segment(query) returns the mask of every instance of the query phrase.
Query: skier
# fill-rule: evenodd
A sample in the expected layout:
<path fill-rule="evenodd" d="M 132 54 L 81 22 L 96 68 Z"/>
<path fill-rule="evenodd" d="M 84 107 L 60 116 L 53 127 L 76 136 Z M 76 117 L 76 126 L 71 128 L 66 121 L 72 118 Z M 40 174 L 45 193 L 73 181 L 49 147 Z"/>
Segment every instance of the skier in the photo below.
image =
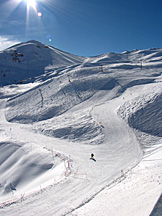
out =
<path fill-rule="evenodd" d="M 91 159 L 93 159 L 94 158 L 94 154 L 92 152 L 90 160 Z"/>
<path fill-rule="evenodd" d="M 95 160 L 94 155 L 92 152 L 90 159 L 96 162 L 96 158 Z"/>

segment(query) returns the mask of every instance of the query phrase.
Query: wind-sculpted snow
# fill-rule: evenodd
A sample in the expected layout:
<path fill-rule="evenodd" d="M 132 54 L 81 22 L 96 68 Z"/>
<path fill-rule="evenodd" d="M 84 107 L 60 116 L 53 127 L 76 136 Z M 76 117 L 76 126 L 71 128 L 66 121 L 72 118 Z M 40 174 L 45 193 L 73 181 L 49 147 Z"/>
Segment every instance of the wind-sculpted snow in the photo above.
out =
<path fill-rule="evenodd" d="M 154 114 L 156 118 L 156 115 L 160 116 L 160 106 L 162 89 L 161 84 L 152 84 L 152 85 L 147 85 L 142 88 L 142 93 L 134 99 L 133 100 L 129 100 L 122 105 L 118 110 L 118 114 L 132 125 L 138 122 L 141 124 L 144 120 L 144 122 L 148 120 L 147 119 L 151 117 L 149 116 Z M 144 119 L 139 122 L 140 120 L 139 119 L 141 118 L 145 118 L 145 121 Z M 158 117 L 153 120 L 158 121 Z M 149 86 L 153 86 L 154 87 L 149 88 Z M 154 119 L 152 118 L 151 118 L 152 120 Z"/>
<path fill-rule="evenodd" d="M 38 177 L 48 170 L 52 168 L 54 166 L 52 158 L 48 157 L 48 153 L 44 154 L 38 153 L 40 154 L 35 154 L 34 151 L 32 153 L 32 148 L 30 144 L 25 146 L 24 142 L 19 144 L 12 142 L 0 142 L 0 152 L 4 152 L 1 154 L 0 161 L 0 174 L 1 178 L 0 183 L 0 196 L 10 193 L 19 189 L 23 188 L 23 185 L 28 185 L 35 177 L 36 176 Z"/>
<path fill-rule="evenodd" d="M 88 110 L 82 110 L 82 112 L 80 111 L 75 111 L 75 115 L 69 112 L 63 116 L 56 117 L 53 119 L 46 121 L 41 122 L 33 126 L 33 129 L 48 136 L 59 138 L 66 139 L 70 141 L 79 142 L 86 144 L 101 144 L 103 141 L 105 136 L 102 130 L 102 127 L 95 121 L 94 120 Z"/>
<path fill-rule="evenodd" d="M 118 113 L 130 126 L 136 130 L 135 132 L 141 144 L 145 154 L 148 150 L 152 145 L 152 147 L 157 145 L 161 142 L 162 132 L 162 112 L 161 108 L 162 100 L 162 88 L 161 84 L 155 83 L 157 84 L 147 85 L 142 88 L 142 93 L 141 93 L 136 97 L 132 100 L 126 102 L 118 109 Z"/>
<path fill-rule="evenodd" d="M 128 122 L 130 126 L 143 132 L 145 132 L 152 135 L 162 137 L 162 107 L 161 109 L 162 102 L 162 94 L 160 94 L 152 101 L 148 102 L 145 106 L 138 110 L 132 115 L 129 117 Z"/>

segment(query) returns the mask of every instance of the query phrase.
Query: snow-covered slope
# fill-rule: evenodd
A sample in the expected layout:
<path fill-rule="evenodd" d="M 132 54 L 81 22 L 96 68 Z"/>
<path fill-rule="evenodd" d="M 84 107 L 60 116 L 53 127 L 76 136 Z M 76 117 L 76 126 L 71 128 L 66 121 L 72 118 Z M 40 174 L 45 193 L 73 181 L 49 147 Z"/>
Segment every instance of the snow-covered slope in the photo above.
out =
<path fill-rule="evenodd" d="M 19 44 L 0 52 L 0 85 L 11 84 L 16 83 L 29 82 L 34 81 L 37 76 L 44 75 L 49 72 L 53 72 L 57 69 L 62 68 L 66 66 L 70 66 L 74 65 L 79 64 L 85 59 L 82 57 L 76 56 L 62 51 L 50 46 L 48 46 L 37 41 L 27 41 L 29 42 Z"/>
<path fill-rule="evenodd" d="M 87 203 L 101 191 L 120 181 L 124 178 L 126 173 L 139 163 L 144 155 L 148 156 L 161 148 L 161 113 L 160 109 L 162 89 L 161 83 L 162 49 L 137 50 L 126 52 L 120 54 L 110 53 L 94 57 L 87 58 L 75 56 L 45 45 L 35 41 L 30 41 L 10 48 L 1 53 L 1 62 L 2 68 L 12 68 L 1 80 L 0 97 L 0 171 L 1 179 L 0 186 L 1 214 L 6 215 L 32 215 L 39 211 L 39 215 L 64 215 Z M 21 84 L 14 84 L 14 73 L 18 80 L 22 80 Z M 89 160 L 91 153 L 95 155 L 96 160 Z M 12 203 L 16 203 L 13 210 Z"/>

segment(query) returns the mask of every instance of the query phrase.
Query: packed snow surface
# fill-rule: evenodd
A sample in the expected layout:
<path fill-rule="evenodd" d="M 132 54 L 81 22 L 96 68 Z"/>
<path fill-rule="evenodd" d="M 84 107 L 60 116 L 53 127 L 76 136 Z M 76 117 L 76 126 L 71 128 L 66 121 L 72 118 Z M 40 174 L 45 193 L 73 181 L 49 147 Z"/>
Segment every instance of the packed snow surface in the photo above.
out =
<path fill-rule="evenodd" d="M 9 48 L 0 53 L 0 158 L 0 214 L 5 216 L 14 215 L 35 215 L 58 216 L 62 215 L 81 216 L 85 215 L 114 216 L 123 216 L 127 215 L 136 216 L 149 216 L 162 191 L 162 113 L 161 109 L 162 99 L 162 49 L 137 50 L 129 51 L 120 54 L 112 53 L 87 58 L 73 55 L 35 41 L 30 41 Z M 93 152 L 94 157 L 90 158 Z"/>

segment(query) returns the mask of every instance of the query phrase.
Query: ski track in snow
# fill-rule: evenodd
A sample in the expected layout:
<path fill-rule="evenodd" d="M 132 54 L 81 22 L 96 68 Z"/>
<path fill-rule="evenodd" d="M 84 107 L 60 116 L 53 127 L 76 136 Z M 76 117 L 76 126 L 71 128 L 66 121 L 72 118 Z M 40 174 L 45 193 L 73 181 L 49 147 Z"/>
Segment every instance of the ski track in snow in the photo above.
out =
<path fill-rule="evenodd" d="M 75 206 L 79 205 L 78 196 L 82 196 L 82 200 L 88 200 L 93 196 L 105 186 L 114 179 L 118 179 L 121 175 L 121 166 L 124 171 L 127 171 L 137 164 L 141 157 L 140 149 L 137 141 L 132 131 L 125 125 L 123 128 L 123 122 L 117 116 L 114 112 L 114 108 L 111 103 L 111 105 L 109 109 L 109 103 L 98 106 L 93 109 L 92 114 L 98 123 L 100 118 L 104 126 L 104 130 L 109 132 L 106 136 L 104 143 L 100 146 L 87 146 L 85 151 L 85 146 L 83 145 L 76 148 L 73 143 L 68 143 L 69 147 L 66 151 L 66 154 L 71 156 L 75 160 L 77 160 L 77 164 L 78 168 L 77 173 L 72 174 L 66 179 L 62 180 L 62 183 L 49 189 L 53 191 L 54 195 L 50 195 L 50 200 L 51 200 L 48 204 L 51 210 L 52 200 L 56 200 L 55 195 L 59 187 L 60 192 L 57 196 L 57 202 L 60 210 L 58 212 L 54 207 L 53 212 L 61 215 L 64 212 L 69 211 L 68 209 L 75 208 Z M 39 134 L 32 135 L 31 132 L 25 130 L 20 127 L 26 128 L 25 127 L 15 123 L 5 123 L 10 127 L 11 135 L 12 139 L 17 140 L 42 146 L 46 145 L 49 149 L 54 147 L 54 151 L 60 151 L 64 152 L 63 148 L 66 148 L 67 143 L 62 141 L 59 143 L 53 139 L 44 136 Z M 20 215 L 23 215 L 25 211 L 29 211 L 28 206 L 28 202 L 30 203 L 29 208 L 35 208 L 38 201 L 39 206 L 41 202 L 42 212 L 40 215 L 47 214 L 47 207 L 43 200 L 40 196 L 48 196 L 49 188 L 47 188 L 43 193 L 38 195 L 38 199 L 35 195 L 33 199 L 32 197 L 24 199 L 22 203 L 17 202 L 17 206 L 21 206 L 18 211 Z M 92 163 L 89 158 L 91 152 L 95 152 L 95 155 L 97 159 L 97 163 Z M 14 210 L 13 206 L 7 208 L 9 214 L 14 214 Z M 69 208 L 60 207 L 66 205 L 61 201 L 65 199 L 64 194 L 66 194 L 66 204 Z M 73 191 L 77 191 L 77 195 L 75 196 Z M 107 174 L 107 170 L 109 170 L 109 174 Z M 74 203 L 71 207 L 70 203 Z M 113 162 L 113 169 L 111 167 Z M 5 119 L 3 116 L 3 122 Z M 135 149 L 136 145 L 138 147 Z M 26 209 L 24 212 L 24 207 Z M 99 119 L 95 118 L 98 117 Z"/>

